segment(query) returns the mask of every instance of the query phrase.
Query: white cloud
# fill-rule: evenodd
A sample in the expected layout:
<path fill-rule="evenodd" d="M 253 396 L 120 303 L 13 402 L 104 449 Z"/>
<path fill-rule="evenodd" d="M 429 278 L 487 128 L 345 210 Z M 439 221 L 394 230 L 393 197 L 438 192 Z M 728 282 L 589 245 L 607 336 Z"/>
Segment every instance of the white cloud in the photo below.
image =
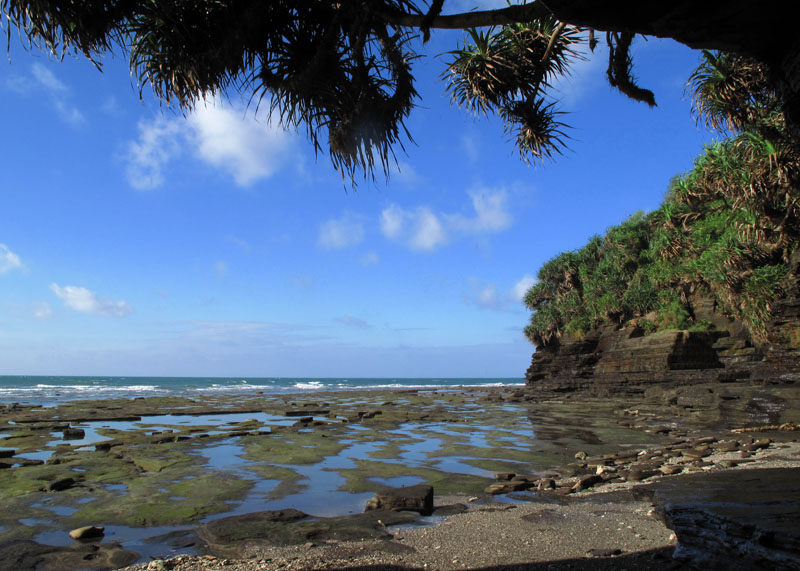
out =
<path fill-rule="evenodd" d="M 405 214 L 405 211 L 396 205 L 391 205 L 382 211 L 380 221 L 381 231 L 387 238 L 394 239 L 398 238 L 403 230 Z"/>
<path fill-rule="evenodd" d="M 153 122 L 147 123 L 142 121 L 138 123 L 139 138 L 138 142 L 130 142 L 128 148 L 126 176 L 130 185 L 137 190 L 149 190 L 161 186 L 164 181 L 163 170 L 170 161 L 179 155 L 181 150 L 180 139 L 180 125 L 175 121 L 170 121 L 163 117 L 157 117 Z"/>
<path fill-rule="evenodd" d="M 383 209 L 380 218 L 380 228 L 384 236 L 392 240 L 404 243 L 413 250 L 431 251 L 436 249 L 449 241 L 452 234 L 481 235 L 500 232 L 509 228 L 513 221 L 508 211 L 506 190 L 481 189 L 470 192 L 473 214 L 466 216 L 462 214 L 438 214 L 429 208 L 422 206 L 412 210 L 404 209 L 397 205 L 393 204 Z"/>
<path fill-rule="evenodd" d="M 266 121 L 262 124 L 254 117 L 246 117 L 244 110 L 233 108 L 225 108 L 219 100 L 199 102 L 188 119 L 188 123 L 193 132 L 197 155 L 205 162 L 230 174 L 238 186 L 248 186 L 259 180 L 273 175 L 285 162 L 290 140 L 289 135 L 281 129 L 273 126 Z"/>
<path fill-rule="evenodd" d="M 494 284 L 488 284 L 488 285 L 480 289 L 477 296 L 477 301 L 480 306 L 494 308 L 498 307 L 499 301 L 497 291 L 497 286 Z"/>
<path fill-rule="evenodd" d="M 34 63 L 32 67 L 32 73 L 34 77 L 39 83 L 50 91 L 59 92 L 65 92 L 68 90 L 66 85 L 57 78 L 53 73 L 53 72 L 40 63 Z"/>
<path fill-rule="evenodd" d="M 526 274 L 504 293 L 498 285 L 493 283 L 485 283 L 476 278 L 468 279 L 469 293 L 464 295 L 464 302 L 483 308 L 498 311 L 519 311 L 519 305 L 528 289 L 536 283 L 536 278 Z"/>
<path fill-rule="evenodd" d="M 381 231 L 387 238 L 404 243 L 414 250 L 432 251 L 447 241 L 447 234 L 437 215 L 426 207 L 419 207 L 414 210 L 405 210 L 396 205 L 391 205 L 382 211 L 380 221 Z"/>
<path fill-rule="evenodd" d="M 125 302 L 121 300 L 100 299 L 96 293 L 83 287 L 73 286 L 60 286 L 54 283 L 49 286 L 54 294 L 62 300 L 67 307 L 76 311 L 113 317 L 123 317 L 133 313 L 133 308 Z"/>
<path fill-rule="evenodd" d="M 371 251 L 361 256 L 360 261 L 361 265 L 367 267 L 367 266 L 376 265 L 380 262 L 380 257 L 375 251 Z"/>
<path fill-rule="evenodd" d="M 53 314 L 52 309 L 49 303 L 45 302 L 40 302 L 35 304 L 33 308 L 34 318 L 42 320 L 46 320 L 51 319 Z"/>
<path fill-rule="evenodd" d="M 35 63 L 32 67 L 32 74 L 34 78 L 50 95 L 52 100 L 52 104 L 63 121 L 72 125 L 78 125 L 85 122 L 85 118 L 78 108 L 70 104 L 66 100 L 70 89 L 61 81 L 60 81 L 50 69 L 39 63 Z"/>
<path fill-rule="evenodd" d="M 448 241 L 444 228 L 436 215 L 427 208 L 422 207 L 417 209 L 412 218 L 414 219 L 413 228 L 409 242 L 411 249 L 431 251 Z"/>
<path fill-rule="evenodd" d="M 293 138 L 281 129 L 246 113 L 240 106 L 225 107 L 217 100 L 197 102 L 192 114 L 185 118 L 167 118 L 160 116 L 148 122 L 139 122 L 139 141 L 129 142 L 127 157 L 127 178 L 132 187 L 142 190 L 152 189 L 165 184 L 164 170 L 171 161 L 179 157 L 186 148 L 193 149 L 196 157 L 206 164 L 229 174 L 238 186 L 245 187 L 271 176 L 287 162 Z"/>
<path fill-rule="evenodd" d="M 19 256 L 12 251 L 4 244 L 0 242 L 0 274 L 4 274 L 16 269 L 21 269 L 23 265 Z"/>
<path fill-rule="evenodd" d="M 354 217 L 350 215 L 345 215 L 338 219 L 331 219 L 322 224 L 320 228 L 318 242 L 321 247 L 328 249 L 341 249 L 350 246 L 356 245 L 362 242 L 364 238 L 364 229 L 362 224 Z"/>
<path fill-rule="evenodd" d="M 527 274 L 521 278 L 513 287 L 510 295 L 512 300 L 518 303 L 522 301 L 525 295 L 530 288 L 537 283 L 536 278 Z"/>
<path fill-rule="evenodd" d="M 494 233 L 508 229 L 512 223 L 512 219 L 507 210 L 507 193 L 503 189 L 495 191 L 484 189 L 470 192 L 473 208 L 475 212 L 475 216 L 467 217 L 459 214 L 447 216 L 453 227 L 469 234 Z"/>
<path fill-rule="evenodd" d="M 464 301 L 469 304 L 477 306 L 481 308 L 501 311 L 505 309 L 505 301 L 498 293 L 498 286 L 493 283 L 484 283 L 475 278 L 470 278 L 468 281 L 470 292 L 464 296 Z"/>

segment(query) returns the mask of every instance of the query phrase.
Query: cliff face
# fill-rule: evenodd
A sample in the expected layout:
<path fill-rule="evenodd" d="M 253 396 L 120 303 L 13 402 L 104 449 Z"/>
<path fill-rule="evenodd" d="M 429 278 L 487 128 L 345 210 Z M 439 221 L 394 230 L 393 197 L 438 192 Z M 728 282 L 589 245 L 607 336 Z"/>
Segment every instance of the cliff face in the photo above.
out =
<path fill-rule="evenodd" d="M 800 380 L 800 298 L 793 296 L 781 300 L 774 309 L 774 319 L 770 326 L 769 343 L 761 346 L 754 345 L 742 324 L 718 313 L 710 299 L 698 299 L 692 304 L 696 319 L 711 322 L 714 327 L 711 331 L 697 332 L 685 330 L 662 331 L 646 335 L 638 326 L 616 329 L 610 326 L 592 331 L 581 340 L 564 335 L 559 341 L 537 349 L 526 374 L 527 384 L 531 389 L 546 392 L 569 392 L 578 391 L 599 394 L 641 393 L 648 387 L 661 383 L 680 385 L 704 382 L 726 382 L 749 379 L 756 381 L 791 382 Z"/>

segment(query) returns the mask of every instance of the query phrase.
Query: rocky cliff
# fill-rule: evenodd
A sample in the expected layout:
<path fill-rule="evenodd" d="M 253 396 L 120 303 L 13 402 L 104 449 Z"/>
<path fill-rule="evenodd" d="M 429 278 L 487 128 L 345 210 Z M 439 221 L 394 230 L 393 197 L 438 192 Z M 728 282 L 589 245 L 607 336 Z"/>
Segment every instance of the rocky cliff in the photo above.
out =
<path fill-rule="evenodd" d="M 756 381 L 793 383 L 800 380 L 800 297 L 796 294 L 780 300 L 773 309 L 774 319 L 769 328 L 769 343 L 758 345 L 753 342 L 742 324 L 719 313 L 711 299 L 697 298 L 692 304 L 696 320 L 713 324 L 709 331 L 670 330 L 647 334 L 637 326 L 618 328 L 609 326 L 591 331 L 579 340 L 564 334 L 558 341 L 538 348 L 526 373 L 527 384 L 533 390 L 545 392 L 586 392 L 596 394 L 640 393 L 658 383 L 680 385 L 710 382 L 727 382 L 749 379 Z"/>

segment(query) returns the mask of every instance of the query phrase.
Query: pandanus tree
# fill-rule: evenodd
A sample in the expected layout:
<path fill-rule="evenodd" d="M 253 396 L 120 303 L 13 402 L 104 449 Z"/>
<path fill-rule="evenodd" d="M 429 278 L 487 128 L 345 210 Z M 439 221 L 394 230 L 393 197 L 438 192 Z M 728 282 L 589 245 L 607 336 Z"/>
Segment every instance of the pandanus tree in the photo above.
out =
<path fill-rule="evenodd" d="M 590 241 L 583 249 L 563 254 L 544 264 L 538 275 L 538 283 L 528 291 L 524 302 L 533 313 L 525 334 L 538 347 L 554 343 L 565 333 L 579 338 L 587 331 L 598 326 L 634 323 L 644 329 L 703 327 L 693 316 L 692 299 L 697 296 L 711 298 L 721 312 L 742 322 L 755 342 L 768 343 L 772 305 L 784 292 L 796 290 L 797 255 L 800 245 L 800 143 L 787 129 L 781 98 L 769 78 L 769 69 L 760 61 L 736 54 L 706 51 L 688 83 L 697 120 L 729 137 L 706 146 L 690 171 L 672 181 L 662 207 L 646 216 L 637 215 Z"/>
<path fill-rule="evenodd" d="M 404 124 L 416 101 L 413 70 L 417 58 L 415 38 L 428 39 L 433 28 L 466 29 L 467 41 L 453 52 L 447 80 L 454 100 L 472 110 L 499 114 L 514 137 L 523 159 L 541 160 L 556 156 L 566 144 L 565 124 L 547 90 L 556 75 L 567 73 L 582 43 L 592 47 L 603 40 L 609 48 L 608 81 L 627 96 L 654 106 L 653 94 L 634 82 L 629 47 L 637 34 L 673 38 L 693 47 L 726 50 L 755 59 L 768 67 L 767 83 L 780 94 L 782 111 L 791 130 L 800 122 L 800 80 L 794 72 L 800 53 L 794 40 L 789 2 L 742 0 L 655 0 L 645 3 L 628 0 L 537 0 L 500 9 L 445 14 L 449 2 L 434 0 L 427 3 L 404 0 L 139 0 L 0 0 L 0 20 L 9 37 L 18 32 L 25 41 L 60 56 L 80 53 L 100 65 L 103 52 L 125 52 L 141 89 L 149 85 L 158 97 L 188 110 L 209 95 L 239 90 L 256 103 L 264 101 L 285 128 L 302 128 L 319 151 L 327 148 L 333 163 L 346 177 L 373 176 L 376 170 L 387 172 L 394 153 L 410 136 Z"/>

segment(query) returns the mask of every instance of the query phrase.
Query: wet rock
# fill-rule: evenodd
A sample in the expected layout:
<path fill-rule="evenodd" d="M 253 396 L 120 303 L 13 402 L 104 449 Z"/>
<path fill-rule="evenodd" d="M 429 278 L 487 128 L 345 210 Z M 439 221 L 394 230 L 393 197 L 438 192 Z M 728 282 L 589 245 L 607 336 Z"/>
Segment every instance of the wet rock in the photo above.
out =
<path fill-rule="evenodd" d="M 44 486 L 43 491 L 48 492 L 62 491 L 73 487 L 76 485 L 76 481 L 71 477 L 65 477 L 53 481 L 49 483 Z"/>
<path fill-rule="evenodd" d="M 284 412 L 284 416 L 289 417 L 301 417 L 310 415 L 315 416 L 325 416 L 330 413 L 330 409 L 321 409 L 311 410 L 306 408 L 299 410 L 288 410 Z"/>
<path fill-rule="evenodd" d="M 10 458 L 16 455 L 16 450 L 12 449 L 0 449 L 0 458 Z"/>
<path fill-rule="evenodd" d="M 527 481 L 510 481 L 508 482 L 503 482 L 491 484 L 484 489 L 484 493 L 491 495 L 507 494 L 508 493 L 529 489 L 530 485 Z"/>
<path fill-rule="evenodd" d="M 642 481 L 656 475 L 656 472 L 652 470 L 647 470 L 633 469 L 625 472 L 621 474 L 624 480 L 631 482 L 635 482 Z"/>
<path fill-rule="evenodd" d="M 23 540 L 0 544 L 0 561 L 5 569 L 15 569 L 19 570 L 34 569 L 38 571 L 73 571 L 89 569 L 100 571 L 115 569 L 131 565 L 139 558 L 138 554 L 121 548 L 118 543 L 100 544 L 81 544 L 64 547 L 44 545 L 28 540 Z"/>
<path fill-rule="evenodd" d="M 228 544 L 253 538 L 258 538 L 272 529 L 278 527 L 274 524 L 284 524 L 309 518 L 308 514 L 295 509 L 291 508 L 284 510 L 273 510 L 217 519 L 203 525 L 199 529 L 200 536 L 205 540 L 213 543 Z"/>
<path fill-rule="evenodd" d="M 709 456 L 714 452 L 710 448 L 706 447 L 705 449 L 701 448 L 694 448 L 681 451 L 683 456 L 692 459 L 698 459 Z"/>
<path fill-rule="evenodd" d="M 590 488 L 603 481 L 603 478 L 599 475 L 595 474 L 581 478 L 572 488 L 572 492 L 579 492 Z"/>
<path fill-rule="evenodd" d="M 675 557 L 691 560 L 697 566 L 742 570 L 746 569 L 795 570 L 800 568 L 800 489 L 796 486 L 800 477 L 800 468 L 773 468 L 769 469 L 735 470 L 694 474 L 661 480 L 657 483 L 637 487 L 634 491 L 637 495 L 643 495 L 655 503 L 657 511 L 676 535 L 678 540 Z"/>
<path fill-rule="evenodd" d="M 556 483 L 554 479 L 549 478 L 540 480 L 537 484 L 537 490 L 540 491 L 552 490 L 556 488 Z"/>
<path fill-rule="evenodd" d="M 12 462 L 8 462 L 0 461 L 0 470 L 4 469 L 8 469 L 12 467 L 15 464 Z"/>
<path fill-rule="evenodd" d="M 70 539 L 78 540 L 88 540 L 100 538 L 104 536 L 104 527 L 100 526 L 86 526 L 74 529 L 69 532 Z"/>
<path fill-rule="evenodd" d="M 502 472 L 500 473 L 496 473 L 494 478 L 498 481 L 508 481 L 515 477 L 517 475 L 514 473 L 506 472 Z"/>
<path fill-rule="evenodd" d="M 681 473 L 683 471 L 683 467 L 675 464 L 669 464 L 662 466 L 659 470 L 662 474 L 667 475 L 673 475 Z"/>
<path fill-rule="evenodd" d="M 451 504 L 451 505 L 435 507 L 433 513 L 438 516 L 446 516 L 459 514 L 468 511 L 468 506 L 462 503 Z"/>
<path fill-rule="evenodd" d="M 563 466 L 559 469 L 562 475 L 570 477 L 575 476 L 586 473 L 587 469 L 587 465 L 583 463 L 571 463 Z"/>
<path fill-rule="evenodd" d="M 365 511 L 376 510 L 407 511 L 415 511 L 425 515 L 430 515 L 433 510 L 433 487 L 425 484 L 417 484 L 417 485 L 400 488 L 392 488 L 378 493 L 366 503 Z"/>
<path fill-rule="evenodd" d="M 302 545 L 312 541 L 318 544 L 329 541 L 355 541 L 389 539 L 388 526 L 411 523 L 419 517 L 415 513 L 403 512 L 372 511 L 360 514 L 330 518 L 313 518 L 302 512 L 292 509 L 260 512 L 218 519 L 202 525 L 198 528 L 198 535 L 215 555 L 226 557 L 245 557 L 248 549 L 257 545 L 269 546 Z"/>
<path fill-rule="evenodd" d="M 109 440 L 105 441 L 99 442 L 94 445 L 96 451 L 109 451 L 113 447 L 121 446 L 122 442 L 115 440 Z"/>
<path fill-rule="evenodd" d="M 78 428 L 67 428 L 62 431 L 64 441 L 65 440 L 79 440 L 85 438 L 85 430 Z"/>
<path fill-rule="evenodd" d="M 769 447 L 771 443 L 771 439 L 762 439 L 757 441 L 750 444 L 746 445 L 741 448 L 748 452 L 755 452 Z"/>

